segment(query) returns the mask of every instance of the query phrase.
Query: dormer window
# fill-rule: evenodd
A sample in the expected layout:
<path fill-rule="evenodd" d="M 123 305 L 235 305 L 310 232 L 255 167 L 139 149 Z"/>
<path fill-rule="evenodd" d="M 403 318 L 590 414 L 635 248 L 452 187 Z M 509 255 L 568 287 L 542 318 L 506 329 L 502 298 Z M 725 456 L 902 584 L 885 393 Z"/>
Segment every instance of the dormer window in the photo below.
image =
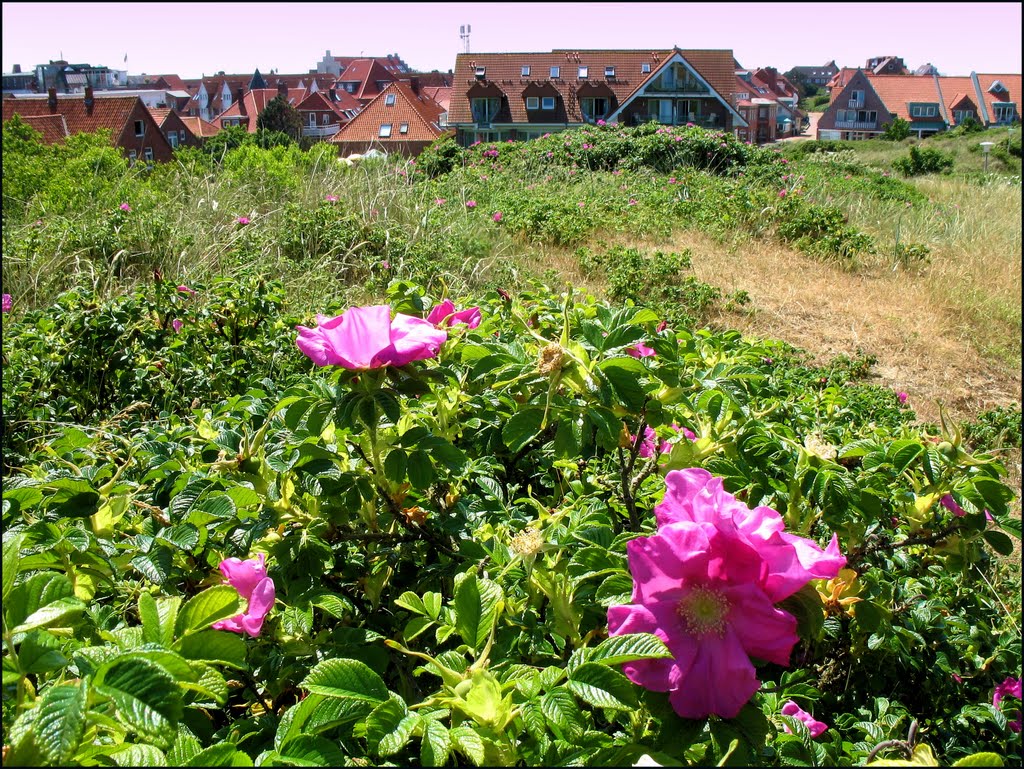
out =
<path fill-rule="evenodd" d="M 527 65 L 521 67 L 521 77 L 525 78 L 530 76 L 531 67 Z"/>
<path fill-rule="evenodd" d="M 649 74 L 651 71 L 651 63 L 641 63 L 641 74 Z"/>
<path fill-rule="evenodd" d="M 549 77 L 552 79 L 556 79 L 560 78 L 560 66 L 550 66 Z"/>
<path fill-rule="evenodd" d="M 606 66 L 604 72 L 606 78 L 615 78 L 615 66 Z"/>
<path fill-rule="evenodd" d="M 584 79 L 588 78 L 589 74 L 589 66 L 579 66 L 578 69 L 578 79 Z"/>
<path fill-rule="evenodd" d="M 385 100 L 385 106 L 393 106 L 396 101 L 396 95 L 392 93 L 386 95 Z"/>
<path fill-rule="evenodd" d="M 541 102 L 541 109 L 546 110 L 555 110 L 555 97 L 542 97 Z"/>
<path fill-rule="evenodd" d="M 477 66 L 475 69 L 475 75 L 476 79 L 481 80 L 485 78 L 486 74 L 486 67 L 482 66 Z"/>
<path fill-rule="evenodd" d="M 999 80 L 995 80 L 988 90 L 991 93 L 996 93 L 996 94 L 1005 92 L 1007 89 Z"/>

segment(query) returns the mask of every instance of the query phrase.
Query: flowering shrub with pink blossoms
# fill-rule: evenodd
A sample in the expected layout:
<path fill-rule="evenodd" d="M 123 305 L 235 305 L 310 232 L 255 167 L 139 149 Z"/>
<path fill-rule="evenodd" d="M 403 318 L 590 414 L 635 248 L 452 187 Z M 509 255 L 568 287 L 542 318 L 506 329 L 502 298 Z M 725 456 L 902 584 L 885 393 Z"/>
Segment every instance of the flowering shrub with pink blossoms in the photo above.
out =
<path fill-rule="evenodd" d="M 450 297 L 396 280 L 377 304 L 310 307 L 288 317 L 277 285 L 225 286 L 162 279 L 145 296 L 102 304 L 77 294 L 46 312 L 15 310 L 4 316 L 4 409 L 7 422 L 3 519 L 4 764 L 17 765 L 633 765 L 839 765 L 906 761 L 976 765 L 1015 761 L 1020 749 L 1020 601 L 1003 559 L 1019 530 L 997 455 L 968 448 L 956 425 L 911 428 L 896 391 L 865 398 L 840 368 L 809 370 L 782 344 L 693 329 L 628 300 L 609 305 L 584 292 L 554 293 L 541 286 Z M 47 334 L 77 327 L 129 399 L 86 410 L 85 357 L 46 369 Z M 79 405 L 80 421 L 34 433 L 23 413 L 42 423 L 50 402 Z M 116 355 L 148 360 L 146 380 L 130 380 Z M 117 324 L 126 324 L 146 345 L 126 346 Z M 59 401 L 31 401 L 37 387 L 50 387 Z M 159 412 L 140 399 L 161 392 Z"/>

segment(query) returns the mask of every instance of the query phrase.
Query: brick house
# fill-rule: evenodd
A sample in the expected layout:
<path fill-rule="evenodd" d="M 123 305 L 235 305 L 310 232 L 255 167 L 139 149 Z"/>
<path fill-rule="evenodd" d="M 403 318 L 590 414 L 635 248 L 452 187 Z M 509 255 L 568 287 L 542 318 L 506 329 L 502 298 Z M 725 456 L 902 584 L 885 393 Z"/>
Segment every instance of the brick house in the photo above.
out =
<path fill-rule="evenodd" d="M 359 103 L 344 91 L 337 97 L 340 101 L 333 102 L 321 91 L 308 94 L 296 107 L 303 120 L 303 136 L 319 139 L 328 139 L 333 136 L 359 112 Z"/>
<path fill-rule="evenodd" d="M 59 116 L 63 119 L 67 136 L 85 132 L 93 132 L 101 128 L 110 129 L 112 145 L 121 149 L 131 161 L 138 159 L 165 162 L 172 158 L 172 149 L 150 113 L 139 97 L 110 95 L 99 98 L 94 96 L 91 87 L 82 95 L 58 95 L 52 87 L 46 96 L 3 100 L 3 120 L 8 120 L 15 114 L 31 119 L 48 118 L 49 131 L 44 132 L 44 141 L 63 140 L 57 131 L 54 117 Z"/>
<path fill-rule="evenodd" d="M 461 54 L 457 56 L 447 124 L 456 130 L 459 143 L 465 146 L 477 141 L 536 138 L 546 133 L 592 124 L 599 120 L 633 126 L 651 120 L 668 125 L 696 124 L 728 131 L 747 125 L 730 101 L 735 88 L 734 59 L 729 50 L 684 50 L 676 49 L 651 52 L 635 50 L 554 50 L 549 53 L 489 53 Z"/>
<path fill-rule="evenodd" d="M 399 74 L 392 69 L 387 68 L 376 59 L 364 58 L 351 60 L 338 77 L 334 86 L 335 90 L 344 91 L 358 100 L 361 106 L 365 106 L 386 88 L 388 84 L 399 80 Z"/>
<path fill-rule="evenodd" d="M 788 71 L 798 77 L 802 77 L 808 83 L 819 86 L 825 86 L 839 71 L 834 59 L 821 66 L 796 66 Z"/>
<path fill-rule="evenodd" d="M 988 127 L 1011 124 L 1020 117 L 1018 102 L 1020 96 L 1022 79 L 1020 74 L 997 75 L 972 73 L 969 77 L 898 75 L 871 76 L 859 69 L 843 88 L 834 90 L 829 107 L 818 122 L 818 139 L 863 139 L 879 135 L 887 124 L 897 117 L 909 122 L 913 133 L 922 138 L 958 125 L 969 117 Z"/>
<path fill-rule="evenodd" d="M 283 81 L 277 88 L 265 88 L 245 90 L 240 89 L 232 103 L 225 111 L 215 117 L 213 122 L 221 128 L 232 126 L 240 126 L 245 127 L 248 133 L 255 133 L 258 129 L 258 117 L 270 101 L 278 96 L 282 96 L 294 108 L 306 97 L 306 90 L 297 88 L 289 89 Z"/>
<path fill-rule="evenodd" d="M 789 79 L 772 67 L 763 67 L 755 70 L 738 70 L 736 99 L 748 102 L 739 111 L 746 121 L 748 113 L 759 122 L 758 128 L 749 130 L 737 129 L 737 136 L 753 143 L 761 143 L 799 134 L 805 115 L 797 106 L 799 99 L 799 92 Z M 761 121 L 769 116 L 766 111 L 770 111 L 775 121 L 774 127 L 769 131 L 764 130 Z M 753 101 L 769 100 L 775 104 L 774 110 L 768 110 L 764 104 L 757 104 L 755 110 Z"/>
<path fill-rule="evenodd" d="M 176 149 L 180 146 L 189 146 L 196 147 L 201 146 L 203 139 L 201 135 L 197 136 L 180 115 L 168 108 L 147 108 L 165 138 L 172 149 Z"/>
<path fill-rule="evenodd" d="M 339 145 L 339 151 L 343 156 L 355 153 L 364 153 L 373 147 L 387 153 L 397 153 L 409 156 L 415 156 L 444 133 L 439 124 L 439 119 L 443 111 L 440 106 L 421 91 L 414 90 L 412 85 L 397 81 L 390 84 L 330 140 Z"/>
<path fill-rule="evenodd" d="M 194 136 L 201 140 L 203 140 L 219 132 L 219 127 L 196 116 L 178 115 L 182 122 Z"/>

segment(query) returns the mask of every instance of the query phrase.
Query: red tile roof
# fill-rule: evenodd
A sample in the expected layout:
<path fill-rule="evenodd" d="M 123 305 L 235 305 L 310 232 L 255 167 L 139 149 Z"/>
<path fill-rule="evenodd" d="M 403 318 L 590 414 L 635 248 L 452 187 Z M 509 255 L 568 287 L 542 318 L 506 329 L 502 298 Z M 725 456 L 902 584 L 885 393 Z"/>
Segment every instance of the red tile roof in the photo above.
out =
<path fill-rule="evenodd" d="M 241 101 L 234 101 L 228 109 L 214 118 L 215 122 L 220 126 L 223 119 L 239 119 L 241 125 L 246 125 L 248 133 L 254 133 L 258 130 L 257 125 L 257 118 L 271 100 L 278 96 L 279 92 L 277 88 L 249 90 L 244 93 Z M 294 107 L 305 97 L 306 93 L 303 89 L 289 89 L 287 93 L 287 102 Z"/>
<path fill-rule="evenodd" d="M 42 143 L 47 144 L 53 144 L 63 141 L 69 134 L 66 122 L 62 115 L 22 115 L 21 118 L 32 128 L 42 134 Z M 4 114 L 4 120 L 8 119 L 5 109 Z"/>
<path fill-rule="evenodd" d="M 890 112 L 905 120 L 933 122 L 944 120 L 941 109 L 935 117 L 912 117 L 909 107 L 910 103 L 939 103 L 941 99 L 933 76 L 897 75 L 883 75 L 877 76 L 865 73 L 871 85 Z M 887 116 L 879 116 L 880 122 L 886 122 Z"/>
<path fill-rule="evenodd" d="M 485 67 L 485 82 L 505 95 L 508 107 L 504 118 L 510 122 L 529 122 L 522 93 L 529 86 L 552 89 L 562 96 L 566 121 L 579 123 L 583 121 L 576 92 L 582 82 L 604 86 L 612 92 L 620 107 L 654 75 L 666 59 L 678 53 L 699 73 L 724 100 L 730 101 L 735 83 L 734 59 L 731 50 L 573 50 L 557 49 L 550 52 L 461 54 L 457 55 L 450 107 L 449 124 L 473 122 L 468 94 L 470 89 L 479 88 L 475 76 L 475 67 Z M 577 78 L 577 68 L 581 66 L 589 67 L 589 76 L 585 82 Z M 549 79 L 549 73 L 552 66 L 560 66 L 559 79 Z M 605 67 L 615 67 L 615 77 L 605 78 Z M 521 70 L 525 65 L 531 68 L 530 74 L 523 78 Z M 651 64 L 651 73 L 643 73 L 641 64 Z"/>
<path fill-rule="evenodd" d="M 1016 103 L 1016 112 L 1019 118 L 1022 110 L 1021 96 L 1022 92 L 1022 74 L 986 74 L 978 73 L 977 78 L 988 113 L 988 122 L 995 122 L 994 105 L 998 103 L 1008 101 Z M 1007 90 L 998 95 L 989 92 L 989 89 L 996 81 L 1000 82 Z"/>
<path fill-rule="evenodd" d="M 436 102 L 422 94 L 417 96 L 408 85 L 400 82 L 392 82 L 353 119 L 330 140 L 336 143 L 378 142 L 383 146 L 405 142 L 431 142 L 443 133 L 436 123 L 443 110 Z M 392 124 L 391 135 L 387 137 L 380 137 L 380 127 L 384 124 Z M 391 106 L 386 104 L 388 94 L 395 94 L 395 103 Z M 408 131 L 403 134 L 400 130 L 402 124 L 408 124 Z"/>
<path fill-rule="evenodd" d="M 316 92 L 305 96 L 307 97 L 294 107 L 301 112 L 331 112 L 337 116 L 338 122 L 343 123 L 347 122 L 350 118 L 333 102 L 321 92 Z"/>
<path fill-rule="evenodd" d="M 354 95 L 364 104 L 381 92 L 377 85 L 378 82 L 391 82 L 397 80 L 397 74 L 387 69 L 376 59 L 355 59 L 342 72 L 337 79 L 338 82 L 360 82 Z"/>
<path fill-rule="evenodd" d="M 421 88 L 421 93 L 432 99 L 445 111 L 449 110 L 451 96 L 453 91 L 452 87 L 435 87 L 427 86 Z"/>
<path fill-rule="evenodd" d="M 195 116 L 190 116 L 178 115 L 183 123 L 196 137 L 203 138 L 215 135 L 220 130 L 218 126 Z"/>
<path fill-rule="evenodd" d="M 92 132 L 104 127 L 112 132 L 112 142 L 116 142 L 125 128 L 126 124 L 139 100 L 138 96 L 116 96 L 94 99 L 91 112 L 86 109 L 83 96 L 79 95 L 58 95 L 57 100 L 57 114 L 63 116 L 67 130 L 67 135 L 72 135 L 82 132 Z M 8 120 L 15 112 L 23 117 L 53 115 L 48 105 L 48 100 L 45 96 L 33 98 L 3 99 L 3 119 Z"/>

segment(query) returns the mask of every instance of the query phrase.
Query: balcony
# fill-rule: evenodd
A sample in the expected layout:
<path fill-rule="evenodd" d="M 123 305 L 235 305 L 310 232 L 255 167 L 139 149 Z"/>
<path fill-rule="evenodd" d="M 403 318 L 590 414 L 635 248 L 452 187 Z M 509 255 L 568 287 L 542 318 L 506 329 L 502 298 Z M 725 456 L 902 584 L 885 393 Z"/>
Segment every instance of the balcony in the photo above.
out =
<path fill-rule="evenodd" d="M 326 138 L 335 135 L 340 129 L 340 124 L 330 124 L 332 125 L 310 126 L 304 126 L 302 132 L 303 137 L 322 138 Z"/>
<path fill-rule="evenodd" d="M 836 121 L 834 125 L 835 129 L 873 130 L 879 130 L 876 122 L 843 121 Z"/>
<path fill-rule="evenodd" d="M 864 107 L 864 101 L 857 99 L 850 99 L 848 105 L 849 109 L 860 109 Z"/>

